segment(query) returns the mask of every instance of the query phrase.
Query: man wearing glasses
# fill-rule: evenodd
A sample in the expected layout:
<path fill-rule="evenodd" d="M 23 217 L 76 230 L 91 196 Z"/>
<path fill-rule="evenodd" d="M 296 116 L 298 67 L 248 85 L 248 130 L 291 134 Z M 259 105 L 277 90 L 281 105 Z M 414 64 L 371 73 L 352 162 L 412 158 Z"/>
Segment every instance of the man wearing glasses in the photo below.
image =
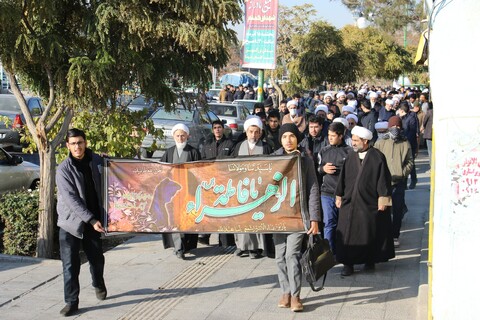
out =
<path fill-rule="evenodd" d="M 67 305 L 59 312 L 64 316 L 69 316 L 75 313 L 78 309 L 80 287 L 79 282 L 79 276 L 81 263 L 79 253 L 81 245 L 89 261 L 92 280 L 92 284 L 95 290 L 97 299 L 106 300 L 107 292 L 104 280 L 104 268 L 105 260 L 102 248 L 101 233 L 105 231 L 101 223 L 104 213 L 101 198 L 101 172 L 103 165 L 102 158 L 87 148 L 86 135 L 81 129 L 71 129 L 67 132 L 66 145 L 69 151 L 68 157 L 58 166 L 56 174 L 56 182 L 58 189 L 58 201 L 57 205 L 60 249 L 64 278 L 64 298 Z"/>

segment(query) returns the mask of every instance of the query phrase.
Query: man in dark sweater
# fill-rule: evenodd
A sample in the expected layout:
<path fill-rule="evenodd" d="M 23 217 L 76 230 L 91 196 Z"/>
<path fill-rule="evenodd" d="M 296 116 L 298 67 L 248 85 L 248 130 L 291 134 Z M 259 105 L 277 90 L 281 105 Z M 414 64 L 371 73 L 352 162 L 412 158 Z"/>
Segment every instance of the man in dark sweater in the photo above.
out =
<path fill-rule="evenodd" d="M 64 316 L 69 316 L 75 313 L 78 309 L 80 287 L 79 282 L 79 277 L 81 261 L 79 253 L 81 245 L 89 261 L 92 280 L 92 284 L 95 289 L 96 297 L 100 300 L 106 300 L 107 292 L 103 276 L 105 260 L 102 249 L 101 233 L 105 231 L 102 225 L 104 211 L 101 201 L 101 168 L 103 164 L 101 157 L 88 149 L 85 133 L 78 129 L 72 129 L 67 132 L 66 145 L 69 151 L 69 156 L 58 166 L 56 174 L 56 182 L 58 189 L 58 200 L 57 205 L 59 233 L 60 253 L 63 267 L 64 281 L 64 298 L 67 305 L 59 312 Z"/>

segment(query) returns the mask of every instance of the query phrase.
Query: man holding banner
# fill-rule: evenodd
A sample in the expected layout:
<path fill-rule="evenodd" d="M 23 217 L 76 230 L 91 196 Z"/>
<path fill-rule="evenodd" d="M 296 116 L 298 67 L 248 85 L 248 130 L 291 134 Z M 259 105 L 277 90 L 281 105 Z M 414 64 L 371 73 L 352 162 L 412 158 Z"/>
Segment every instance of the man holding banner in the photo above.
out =
<path fill-rule="evenodd" d="M 244 128 L 247 138 L 244 142 L 239 142 L 236 147 L 233 156 L 250 156 L 255 155 L 270 154 L 272 150 L 269 144 L 264 142 L 260 139 L 262 134 L 263 124 L 260 118 L 254 115 L 244 122 Z M 242 256 L 248 252 L 249 256 L 253 259 L 260 258 L 262 250 L 266 251 L 267 247 L 264 235 L 256 234 L 235 234 L 235 240 L 237 248 L 235 254 L 238 256 Z"/>
<path fill-rule="evenodd" d="M 166 150 L 161 159 L 162 162 L 173 163 L 173 164 L 201 160 L 200 154 L 198 150 L 188 144 L 187 141 L 189 134 L 189 130 L 187 126 L 181 123 L 178 123 L 172 129 L 172 134 L 176 145 L 171 147 Z M 197 247 L 198 234 L 188 234 L 172 233 L 170 234 L 163 234 L 162 238 L 165 248 L 174 247 L 174 252 L 179 259 L 185 259 L 184 253 Z"/>
<path fill-rule="evenodd" d="M 278 304 L 279 308 L 290 308 L 295 312 L 303 311 L 303 305 L 300 299 L 300 294 L 302 278 L 302 271 L 300 262 L 302 245 L 305 233 L 297 233 L 285 234 L 277 233 L 273 236 L 275 247 L 275 259 L 277 264 L 279 281 L 282 292 L 282 297 Z M 293 154 L 297 153 L 301 155 L 301 161 L 304 184 L 304 190 L 299 190 L 305 192 L 308 209 L 304 218 L 306 224 L 307 234 L 318 234 L 321 217 L 321 213 L 319 187 L 314 165 L 313 159 L 305 153 L 304 149 L 299 149 L 298 145 L 301 140 L 301 134 L 296 125 L 292 123 L 281 125 L 279 136 L 282 147 L 274 153 L 274 155 Z"/>

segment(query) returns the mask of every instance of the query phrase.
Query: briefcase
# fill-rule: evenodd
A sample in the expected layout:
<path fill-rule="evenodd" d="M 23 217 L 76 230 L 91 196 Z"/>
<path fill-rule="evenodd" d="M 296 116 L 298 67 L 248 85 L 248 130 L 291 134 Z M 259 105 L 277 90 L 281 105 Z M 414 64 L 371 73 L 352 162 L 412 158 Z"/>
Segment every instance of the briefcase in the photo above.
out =
<path fill-rule="evenodd" d="M 309 237 L 306 251 L 302 254 L 301 261 L 302 271 L 307 281 L 310 285 L 313 291 L 318 292 L 324 288 L 327 273 L 335 264 L 335 259 L 329 245 L 329 241 L 318 236 L 309 235 Z M 316 288 L 315 284 L 323 275 L 323 282 L 321 287 Z"/>

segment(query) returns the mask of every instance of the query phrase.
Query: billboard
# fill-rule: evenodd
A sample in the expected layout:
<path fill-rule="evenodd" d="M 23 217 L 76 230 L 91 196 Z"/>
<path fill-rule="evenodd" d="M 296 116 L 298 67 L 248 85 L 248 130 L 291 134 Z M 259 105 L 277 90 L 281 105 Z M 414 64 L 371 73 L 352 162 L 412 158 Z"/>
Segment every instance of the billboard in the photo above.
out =
<path fill-rule="evenodd" d="M 276 65 L 276 51 L 277 37 L 278 15 L 278 0 L 245 0 L 245 25 L 243 47 L 243 61 L 242 68 L 267 69 L 275 69 Z"/>
<path fill-rule="evenodd" d="M 303 187 L 301 173 L 301 162 L 299 156 L 263 156 L 207 161 L 201 161 L 178 164 L 172 164 L 139 160 L 123 160 L 107 159 L 106 172 L 104 176 L 104 203 L 107 213 L 106 224 L 108 232 L 144 232 L 160 233 L 177 232 L 200 233 L 266 233 L 301 232 L 305 231 L 303 216 L 305 212 Z"/>

